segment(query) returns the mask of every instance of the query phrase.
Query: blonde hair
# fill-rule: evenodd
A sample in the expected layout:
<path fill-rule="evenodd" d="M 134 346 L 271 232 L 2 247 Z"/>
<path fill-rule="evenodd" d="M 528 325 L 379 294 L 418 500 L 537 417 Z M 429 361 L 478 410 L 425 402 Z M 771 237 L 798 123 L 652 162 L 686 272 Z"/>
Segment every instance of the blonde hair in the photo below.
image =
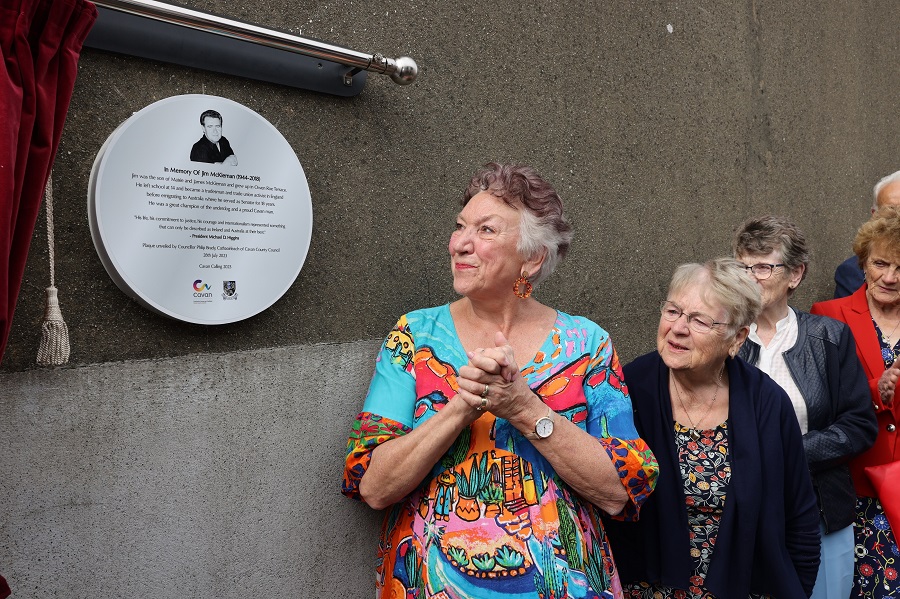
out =
<path fill-rule="evenodd" d="M 853 243 L 853 250 L 858 258 L 860 268 L 864 269 L 872 249 L 873 244 L 885 242 L 887 251 L 894 257 L 900 259 L 900 207 L 894 206 L 885 206 L 878 209 L 869 220 L 860 227 Z"/>

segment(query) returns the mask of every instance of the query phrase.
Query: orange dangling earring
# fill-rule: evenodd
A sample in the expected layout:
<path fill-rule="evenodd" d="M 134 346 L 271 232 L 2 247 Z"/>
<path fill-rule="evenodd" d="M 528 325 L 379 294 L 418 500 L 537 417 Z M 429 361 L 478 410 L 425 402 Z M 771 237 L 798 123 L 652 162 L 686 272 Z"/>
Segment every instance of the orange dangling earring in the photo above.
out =
<path fill-rule="evenodd" d="M 530 297 L 534 286 L 528 281 L 527 273 L 523 272 L 521 276 L 515 281 L 513 288 L 514 293 L 518 298 L 523 299 Z"/>

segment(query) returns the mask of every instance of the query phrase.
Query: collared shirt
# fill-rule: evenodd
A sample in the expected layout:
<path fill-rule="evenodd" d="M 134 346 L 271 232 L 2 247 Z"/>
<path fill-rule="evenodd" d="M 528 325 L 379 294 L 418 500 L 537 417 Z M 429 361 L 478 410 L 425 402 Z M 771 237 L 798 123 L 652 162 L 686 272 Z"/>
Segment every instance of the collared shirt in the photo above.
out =
<path fill-rule="evenodd" d="M 808 430 L 808 416 L 806 404 L 799 389 L 793 379 L 782 354 L 791 349 L 796 343 L 798 336 L 798 324 L 795 312 L 789 308 L 787 316 L 776 323 L 776 333 L 767 346 L 758 337 L 756 322 L 750 325 L 749 339 L 760 346 L 760 352 L 757 367 L 768 375 L 785 390 L 791 401 L 798 419 L 802 433 L 806 434 Z"/>

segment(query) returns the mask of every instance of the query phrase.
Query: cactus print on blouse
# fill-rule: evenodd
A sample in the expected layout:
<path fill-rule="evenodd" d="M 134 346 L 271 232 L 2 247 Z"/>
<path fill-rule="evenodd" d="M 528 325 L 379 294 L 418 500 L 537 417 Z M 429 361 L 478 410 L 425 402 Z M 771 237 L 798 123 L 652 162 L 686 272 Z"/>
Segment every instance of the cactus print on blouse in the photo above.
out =
<path fill-rule="evenodd" d="M 376 597 L 403 599 L 473 599 L 494 598 L 541 599 L 622 597 L 622 591 L 597 508 L 574 493 L 530 442 L 509 423 L 486 412 L 458 437 L 417 490 L 387 511 L 376 557 Z M 537 354 L 521 371 L 532 389 L 557 413 L 597 438 L 619 473 L 630 500 L 619 518 L 634 519 L 654 486 L 658 467 L 653 455 L 634 429 L 631 404 L 618 359 L 607 333 L 588 319 L 559 313 L 555 326 Z M 468 361 L 453 324 L 448 305 L 413 312 L 401 318 L 382 346 L 364 407 L 353 426 L 348 445 L 342 492 L 359 500 L 358 484 L 368 465 L 372 450 L 379 444 L 407 433 L 441 410 L 458 389 L 456 374 Z"/>

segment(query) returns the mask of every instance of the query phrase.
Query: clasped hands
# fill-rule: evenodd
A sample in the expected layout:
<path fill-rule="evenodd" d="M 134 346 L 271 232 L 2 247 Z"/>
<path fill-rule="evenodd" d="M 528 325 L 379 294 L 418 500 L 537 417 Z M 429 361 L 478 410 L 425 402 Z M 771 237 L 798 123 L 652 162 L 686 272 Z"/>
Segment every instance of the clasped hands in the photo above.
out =
<path fill-rule="evenodd" d="M 897 382 L 900 377 L 900 359 L 896 359 L 893 363 L 881 376 L 877 384 L 877 387 L 881 401 L 886 406 L 891 407 L 896 389 Z"/>
<path fill-rule="evenodd" d="M 495 348 L 481 348 L 468 352 L 469 363 L 461 367 L 457 379 L 459 386 L 459 396 L 475 410 L 477 418 L 484 411 L 488 411 L 500 418 L 510 420 L 528 405 L 520 399 L 524 397 L 536 397 L 519 371 L 512 348 L 503 334 L 498 331 L 495 335 Z"/>

